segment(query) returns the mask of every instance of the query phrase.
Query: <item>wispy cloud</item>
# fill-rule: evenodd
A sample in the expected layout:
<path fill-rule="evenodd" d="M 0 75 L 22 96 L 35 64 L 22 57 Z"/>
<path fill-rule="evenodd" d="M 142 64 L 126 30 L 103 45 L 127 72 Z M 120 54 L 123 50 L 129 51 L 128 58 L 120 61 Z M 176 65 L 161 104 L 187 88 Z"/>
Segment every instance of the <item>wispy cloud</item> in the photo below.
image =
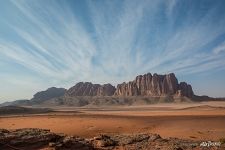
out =
<path fill-rule="evenodd" d="M 194 74 L 211 70 L 217 70 L 224 69 L 225 44 L 223 35 L 225 34 L 225 15 L 221 15 L 221 5 L 216 3 L 212 6 L 208 4 L 206 8 L 198 7 L 197 2 L 194 8 L 193 2 L 186 2 L 183 6 L 181 1 L 173 0 L 169 1 L 147 0 L 138 1 L 132 0 L 117 1 L 57 1 L 47 0 L 31 1 L 25 0 L 15 1 L 11 0 L 7 5 L 17 9 L 18 14 L 14 14 L 15 18 L 3 18 L 8 24 L 8 29 L 13 38 L 6 38 L 0 35 L 0 67 L 1 61 L 5 64 L 9 61 L 7 68 L 15 69 L 9 62 L 13 62 L 27 68 L 23 76 L 29 76 L 29 71 L 35 72 L 29 77 L 35 80 L 40 77 L 46 81 L 45 86 L 52 85 L 71 86 L 75 82 L 84 80 L 103 83 L 106 82 L 117 83 L 126 80 L 132 79 L 135 75 L 148 72 L 166 73 L 170 72 L 174 72 L 178 74 Z M 72 5 L 79 5 L 83 2 L 85 9 L 77 11 Z M 16 18 L 16 23 L 11 22 Z M 86 17 L 86 21 L 80 19 Z M 10 82 L 19 83 L 14 80 Z M 6 17 L 2 12 L 1 16 Z"/>
<path fill-rule="evenodd" d="M 213 49 L 213 51 L 215 54 L 219 54 L 221 52 L 225 51 L 225 40 L 223 43 Z"/>
<path fill-rule="evenodd" d="M 117 7 L 111 2 L 107 2 L 103 5 L 108 9 L 106 15 L 99 9 L 100 5 L 95 4 L 94 1 L 90 1 L 89 6 L 90 10 L 93 15 L 92 16 L 93 25 L 94 25 L 97 37 L 98 53 L 97 61 L 101 64 L 101 67 L 106 73 L 114 75 L 127 74 L 132 71 L 130 65 L 135 65 L 132 55 L 134 55 L 132 52 L 134 47 L 138 26 L 142 19 L 143 12 L 146 7 L 143 3 L 130 3 L 125 1 L 121 11 L 117 14 L 113 8 Z M 110 23 L 109 18 L 112 17 L 114 21 Z"/>
<path fill-rule="evenodd" d="M 55 77 L 61 79 L 65 77 L 73 76 L 77 72 L 83 76 L 87 73 L 91 67 L 91 58 L 95 52 L 95 47 L 91 40 L 89 35 L 83 28 L 72 14 L 73 14 L 66 5 L 60 14 L 58 8 L 62 8 L 56 3 L 52 3 L 54 9 L 49 9 L 46 7 L 48 6 L 44 7 L 37 2 L 23 1 L 12 1 L 23 14 L 27 18 L 32 22 L 21 22 L 22 25 L 27 26 L 33 26 L 30 31 L 24 28 L 20 28 L 12 25 L 12 29 L 30 46 L 22 47 L 18 44 L 3 40 L 1 41 L 2 53 L 28 68 L 50 77 Z M 49 24 L 51 23 L 48 19 L 54 19 L 58 25 L 60 23 L 60 33 L 52 28 L 55 28 Z M 50 16 L 45 20 L 43 18 L 45 14 L 59 14 Z M 33 11 L 37 9 L 41 6 L 41 12 Z"/>

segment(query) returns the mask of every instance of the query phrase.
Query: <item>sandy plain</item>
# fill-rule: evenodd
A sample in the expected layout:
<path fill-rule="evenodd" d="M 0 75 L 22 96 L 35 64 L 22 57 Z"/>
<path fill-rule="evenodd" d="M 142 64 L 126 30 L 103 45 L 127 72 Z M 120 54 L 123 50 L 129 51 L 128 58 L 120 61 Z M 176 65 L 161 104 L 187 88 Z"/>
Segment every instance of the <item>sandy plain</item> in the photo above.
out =
<path fill-rule="evenodd" d="M 203 102 L 201 103 L 193 103 L 171 104 L 157 104 L 145 106 L 129 106 L 107 107 L 83 107 L 79 108 L 71 107 L 54 107 L 55 112 L 51 112 L 46 114 L 29 114 L 0 116 L 0 128 L 12 129 L 25 128 L 40 128 L 49 129 L 53 132 L 60 133 L 64 133 L 70 135 L 75 135 L 83 137 L 92 137 L 101 134 L 108 133 L 106 134 L 135 133 L 155 133 L 160 134 L 163 138 L 168 137 L 173 137 L 196 140 L 212 140 L 216 141 L 222 138 L 225 138 L 225 102 Z"/>

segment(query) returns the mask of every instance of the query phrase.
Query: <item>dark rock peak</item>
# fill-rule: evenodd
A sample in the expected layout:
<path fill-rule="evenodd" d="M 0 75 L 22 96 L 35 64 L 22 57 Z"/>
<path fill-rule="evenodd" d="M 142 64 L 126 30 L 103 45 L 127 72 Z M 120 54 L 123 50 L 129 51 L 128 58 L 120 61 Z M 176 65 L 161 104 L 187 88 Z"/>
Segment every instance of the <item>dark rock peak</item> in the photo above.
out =
<path fill-rule="evenodd" d="M 192 89 L 191 85 L 190 85 L 185 82 L 180 82 L 180 84 L 178 86 L 178 95 L 181 96 L 186 96 L 192 98 L 194 94 Z"/>
<path fill-rule="evenodd" d="M 41 102 L 57 97 L 63 96 L 65 93 L 66 89 L 62 88 L 51 87 L 51 88 L 46 89 L 48 90 L 38 92 L 35 94 L 34 95 L 32 99 L 30 100 L 33 101 L 37 101 Z"/>
<path fill-rule="evenodd" d="M 71 96 L 109 96 L 113 95 L 115 91 L 115 87 L 110 84 L 106 84 L 102 85 L 98 84 L 93 84 L 90 82 L 80 82 L 78 83 L 74 86 L 69 89 L 66 93 L 66 95 Z"/>
<path fill-rule="evenodd" d="M 116 89 L 115 87 L 108 83 L 108 84 L 101 85 L 98 89 L 97 94 L 97 96 L 112 96 L 114 93 Z"/>

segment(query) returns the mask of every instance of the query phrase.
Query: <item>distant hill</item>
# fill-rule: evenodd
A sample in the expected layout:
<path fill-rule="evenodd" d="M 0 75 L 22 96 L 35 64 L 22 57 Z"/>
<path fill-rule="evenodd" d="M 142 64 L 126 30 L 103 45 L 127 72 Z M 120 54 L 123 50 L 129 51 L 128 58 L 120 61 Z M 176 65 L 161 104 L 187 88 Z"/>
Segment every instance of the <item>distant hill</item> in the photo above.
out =
<path fill-rule="evenodd" d="M 51 87 L 44 91 L 37 92 L 30 101 L 35 104 L 36 103 L 41 103 L 45 101 L 53 98 L 60 97 L 64 95 L 66 91 L 66 89 L 62 88 Z"/>
<path fill-rule="evenodd" d="M 0 114 L 2 115 L 17 114 L 27 114 L 46 113 L 51 111 L 50 109 L 44 108 L 30 108 L 15 106 L 4 106 L 0 107 Z"/>
<path fill-rule="evenodd" d="M 37 105 L 41 104 L 45 101 L 50 100 L 50 99 L 60 97 L 64 95 L 66 91 L 66 89 L 62 88 L 51 87 L 44 91 L 36 92 L 38 93 L 34 94 L 33 98 L 29 100 L 14 100 L 16 101 L 2 103 L 0 106 L 24 106 Z"/>
<path fill-rule="evenodd" d="M 1 106 L 13 106 L 11 105 L 15 106 L 18 106 L 27 105 L 25 106 L 30 105 L 30 100 L 24 99 L 20 99 L 22 100 L 17 100 L 10 102 L 5 102 L 1 104 L 0 105 Z"/>

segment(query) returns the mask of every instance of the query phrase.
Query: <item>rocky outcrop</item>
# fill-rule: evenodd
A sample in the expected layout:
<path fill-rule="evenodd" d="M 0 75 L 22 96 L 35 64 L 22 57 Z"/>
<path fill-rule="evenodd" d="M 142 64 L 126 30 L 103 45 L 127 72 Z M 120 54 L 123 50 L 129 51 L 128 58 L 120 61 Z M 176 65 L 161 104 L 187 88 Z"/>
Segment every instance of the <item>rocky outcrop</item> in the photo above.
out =
<path fill-rule="evenodd" d="M 66 93 L 66 95 L 71 96 L 109 96 L 113 95 L 115 91 L 115 87 L 110 84 L 106 84 L 102 85 L 98 84 L 93 84 L 90 82 L 80 82 L 78 83 L 74 86 L 69 89 Z"/>
<path fill-rule="evenodd" d="M 148 149 L 155 150 L 203 150 L 208 148 L 209 149 L 216 149 L 220 150 L 224 149 L 224 144 L 223 144 L 219 142 L 215 142 L 209 141 L 207 142 L 180 139 L 176 138 L 163 138 L 160 136 L 161 135 L 148 133 L 149 134 L 142 133 L 138 134 L 130 134 L 108 135 L 101 135 L 97 137 L 95 137 L 92 143 L 93 143 L 95 149 L 114 150 L 120 149 L 123 150 L 150 150 Z M 206 147 L 208 143 L 214 143 L 216 144 L 212 146 L 212 145 L 206 148 Z"/>
<path fill-rule="evenodd" d="M 98 84 L 93 84 L 90 82 L 80 82 L 78 83 L 74 86 L 69 89 L 66 93 L 66 95 L 71 96 L 113 96 L 111 95 L 120 96 L 163 96 L 172 95 L 181 96 L 179 97 L 185 96 L 191 98 L 192 98 L 194 94 L 191 86 L 184 82 L 182 82 L 179 84 L 177 79 L 174 73 L 167 74 L 165 75 L 161 75 L 148 73 L 146 74 L 137 76 L 134 81 L 131 81 L 127 83 L 123 82 L 122 84 L 118 84 L 116 90 L 115 87 L 110 84 L 106 84 L 102 85 Z"/>
<path fill-rule="evenodd" d="M 68 90 L 66 93 L 66 95 L 73 96 L 96 96 L 97 94 L 98 88 L 101 86 L 98 84 L 93 84 L 90 82 L 80 82 L 78 83 L 74 86 L 69 89 Z"/>
<path fill-rule="evenodd" d="M 178 85 L 178 89 L 177 94 L 179 96 L 184 96 L 192 98 L 194 94 L 192 88 L 192 86 L 184 82 L 182 82 Z"/>
<path fill-rule="evenodd" d="M 59 97 L 64 95 L 66 91 L 66 89 L 62 88 L 51 87 L 51 88 L 46 89 L 48 90 L 38 92 L 35 94 L 31 100 L 31 102 L 36 103 L 40 103 L 48 100 L 54 98 Z"/>
<path fill-rule="evenodd" d="M 139 96 L 137 95 L 146 96 L 159 96 L 172 95 L 185 96 L 191 98 L 194 94 L 191 86 L 184 82 L 181 82 L 179 85 L 177 78 L 176 78 L 174 73 L 171 73 L 166 75 L 162 75 L 147 73 L 149 74 L 141 75 L 137 76 L 135 80 L 127 83 L 118 84 L 115 93 L 116 96 Z"/>
<path fill-rule="evenodd" d="M 127 83 L 123 82 L 122 84 L 118 84 L 117 87 L 116 92 L 115 90 L 115 95 L 118 96 L 135 96 L 139 95 L 139 90 L 138 92 L 137 86 L 135 82 L 129 82 Z"/>
<path fill-rule="evenodd" d="M 166 150 L 170 149 L 177 150 L 195 150 L 214 149 L 221 150 L 225 148 L 224 142 L 200 141 L 187 140 L 175 138 L 162 138 L 161 135 L 148 133 L 148 134 L 143 133 L 137 134 L 120 134 L 100 135 L 93 138 L 87 139 L 82 138 L 73 136 L 69 136 L 62 134 L 56 134 L 49 131 L 51 130 L 32 128 L 28 128 L 26 129 L 18 129 L 12 130 L 0 129 L 0 149 L 15 150 L 15 149 L 20 150 L 20 149 L 27 150 L 31 150 L 29 149 L 35 150 L 39 149 L 52 150 L 72 150 L 70 149 L 79 150 L 119 150 L 117 149 L 124 150 L 150 150 L 148 149 L 155 150 Z M 211 143 L 216 143 L 213 145 L 206 145 Z"/>
<path fill-rule="evenodd" d="M 97 92 L 97 96 L 112 96 L 114 93 L 116 89 L 115 87 L 110 84 L 103 84 L 105 85 L 101 85 L 98 89 Z"/>
<path fill-rule="evenodd" d="M 29 149 L 35 150 L 42 149 L 51 150 L 49 149 L 62 150 L 78 149 L 81 150 L 92 150 L 93 148 L 91 144 L 86 140 L 81 138 L 70 136 L 66 136 L 62 134 L 56 134 L 49 131 L 51 130 L 32 128 L 26 128 L 24 129 L 18 129 L 9 131 L 9 130 L 4 129 L 0 129 L 0 149 L 15 150 L 15 149 L 20 150 L 20 149 L 27 150 L 31 150 Z"/>

